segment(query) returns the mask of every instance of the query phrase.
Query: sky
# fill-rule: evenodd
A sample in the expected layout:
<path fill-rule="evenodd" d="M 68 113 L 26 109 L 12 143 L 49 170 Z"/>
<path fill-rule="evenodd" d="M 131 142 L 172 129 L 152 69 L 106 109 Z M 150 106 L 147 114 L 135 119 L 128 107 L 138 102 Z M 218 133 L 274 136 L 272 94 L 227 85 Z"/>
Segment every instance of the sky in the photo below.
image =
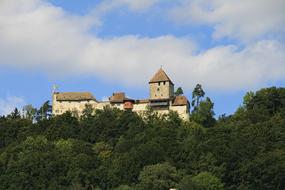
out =
<path fill-rule="evenodd" d="M 176 87 L 182 87 L 186 96 L 190 101 L 192 92 L 196 84 L 202 84 L 204 90 L 214 103 L 214 110 L 217 116 L 224 114 L 232 114 L 242 103 L 243 97 L 246 92 L 272 86 L 285 87 L 285 0 L 279 0 L 174 0 L 72 0 L 0 0 L 0 116 L 9 113 L 16 107 L 20 108 L 25 105 L 32 104 L 37 107 L 47 100 L 51 100 L 52 86 L 57 84 L 59 92 L 81 91 L 91 91 L 98 100 L 105 100 L 115 92 L 121 91 L 126 92 L 127 96 L 136 99 L 149 97 L 148 84 L 149 80 L 161 66 L 173 81 Z"/>

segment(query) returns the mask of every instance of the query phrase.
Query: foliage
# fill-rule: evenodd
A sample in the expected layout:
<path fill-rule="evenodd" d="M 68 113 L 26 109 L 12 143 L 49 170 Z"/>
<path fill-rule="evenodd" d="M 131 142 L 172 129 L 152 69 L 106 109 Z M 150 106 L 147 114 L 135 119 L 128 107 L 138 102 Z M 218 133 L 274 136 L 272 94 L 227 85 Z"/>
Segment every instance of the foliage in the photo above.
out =
<path fill-rule="evenodd" d="M 223 190 L 224 188 L 223 184 L 220 179 L 208 172 L 202 172 L 197 175 L 192 177 L 190 176 L 185 176 L 180 182 L 178 188 L 179 186 L 179 190 Z"/>
<path fill-rule="evenodd" d="M 194 107 L 194 109 L 197 108 L 200 102 L 201 98 L 203 98 L 205 94 L 204 89 L 203 91 L 202 86 L 201 84 L 197 84 L 194 89 L 192 93 L 192 107 Z"/>
<path fill-rule="evenodd" d="M 191 179 L 194 187 L 196 188 L 194 189 L 205 190 L 223 190 L 223 185 L 221 181 L 216 177 L 211 174 L 212 173 L 206 172 L 202 172 L 195 176 Z"/>
<path fill-rule="evenodd" d="M 176 168 L 167 163 L 163 163 L 161 164 L 151 165 L 144 168 L 140 174 L 139 178 L 139 182 L 137 186 L 137 189 L 142 190 L 148 189 L 149 190 L 168 190 L 169 188 L 176 187 L 178 182 L 180 181 L 180 177 L 177 172 Z"/>
<path fill-rule="evenodd" d="M 6 117 L 9 119 L 15 119 L 13 120 L 17 119 L 20 119 L 21 118 L 21 114 L 19 110 L 16 108 Z"/>
<path fill-rule="evenodd" d="M 34 121 L 35 117 L 36 117 L 37 109 L 35 108 L 31 105 L 27 105 L 23 107 L 23 116 L 26 120 L 27 119 L 31 121 Z"/>
<path fill-rule="evenodd" d="M 192 112 L 191 119 L 199 124 L 200 124 L 205 127 L 210 127 L 214 126 L 215 121 L 214 116 L 215 115 L 213 109 L 214 105 L 211 100 L 211 99 L 207 97 L 206 100 L 200 102 L 200 104 Z"/>
<path fill-rule="evenodd" d="M 182 88 L 180 87 L 178 87 L 175 93 L 176 96 L 183 95 L 184 93 Z"/>
<path fill-rule="evenodd" d="M 49 101 L 46 101 L 40 108 L 37 112 L 36 115 L 36 117 L 35 117 L 37 121 L 40 121 L 45 120 L 51 117 L 52 108 Z"/>
<path fill-rule="evenodd" d="M 191 122 L 182 121 L 175 112 L 171 112 L 167 115 L 159 115 L 149 109 L 142 118 L 135 113 L 108 108 L 101 110 L 91 110 L 79 119 L 71 111 L 58 116 L 51 116 L 49 102 L 44 104 L 35 115 L 37 122 L 31 122 L 32 117 L 25 115 L 21 116 L 19 110 L 15 110 L 7 116 L 0 117 L 0 189 L 56 189 L 85 189 L 117 190 L 140 189 L 157 189 L 161 190 L 173 188 L 180 189 L 224 189 L 229 190 L 242 189 L 273 189 L 280 190 L 285 189 L 285 95 L 285 88 L 271 87 L 252 93 L 248 93 L 244 99 L 244 104 L 231 116 L 222 115 L 214 122 L 213 104 L 210 99 L 200 97 L 198 106 L 191 112 Z"/>

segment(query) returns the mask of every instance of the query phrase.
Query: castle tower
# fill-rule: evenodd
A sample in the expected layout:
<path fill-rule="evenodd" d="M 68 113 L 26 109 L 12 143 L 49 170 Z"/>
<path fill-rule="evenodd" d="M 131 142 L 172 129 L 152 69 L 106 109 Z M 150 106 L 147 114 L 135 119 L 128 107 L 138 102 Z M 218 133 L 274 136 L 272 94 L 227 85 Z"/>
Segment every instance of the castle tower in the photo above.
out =
<path fill-rule="evenodd" d="M 174 95 L 174 85 L 173 83 L 167 75 L 162 68 L 160 68 L 157 73 L 153 76 L 149 83 L 150 91 L 150 100 L 158 100 L 169 99 L 173 97 Z"/>

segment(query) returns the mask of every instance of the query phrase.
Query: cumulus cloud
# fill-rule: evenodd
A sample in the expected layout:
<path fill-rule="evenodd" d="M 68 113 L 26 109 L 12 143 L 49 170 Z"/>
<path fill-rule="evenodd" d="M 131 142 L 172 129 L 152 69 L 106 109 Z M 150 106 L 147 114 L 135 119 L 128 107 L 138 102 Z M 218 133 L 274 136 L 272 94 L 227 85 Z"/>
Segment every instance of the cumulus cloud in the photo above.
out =
<path fill-rule="evenodd" d="M 187 89 L 192 88 L 198 82 L 209 88 L 227 90 L 237 90 L 244 88 L 260 86 L 268 81 L 284 79 L 285 67 L 285 49 L 284 45 L 274 40 L 261 40 L 253 43 L 240 50 L 236 45 L 218 46 L 198 53 L 195 43 L 190 38 L 180 38 L 169 35 L 152 38 L 129 35 L 111 38 L 100 38 L 90 34 L 89 30 L 92 26 L 88 16 L 77 16 L 71 15 L 61 9 L 41 0 L 1 0 L 0 5 L 0 64 L 7 64 L 18 68 L 27 69 L 43 70 L 52 75 L 64 76 L 83 75 L 95 76 L 105 80 L 113 81 L 113 83 L 123 83 L 127 85 L 145 85 L 156 70 L 162 65 L 173 80 Z"/>
<path fill-rule="evenodd" d="M 180 23 L 190 24 L 194 22 L 200 24 L 202 23 L 211 25 L 215 28 L 214 37 L 216 38 L 227 37 L 241 39 L 245 42 L 258 39 L 267 35 L 272 37 L 278 33 L 284 35 L 285 29 L 285 13 L 284 9 L 285 5 L 285 0 L 241 0 L 235 1 L 213 0 L 181 0 L 178 6 L 177 6 L 170 11 L 171 18 Z"/>
<path fill-rule="evenodd" d="M 7 97 L 2 99 L 0 97 L 0 115 L 6 115 L 10 113 L 17 107 L 19 109 L 24 106 L 25 102 L 24 99 L 23 99 L 19 97 L 13 96 L 9 96 L 11 97 Z"/>

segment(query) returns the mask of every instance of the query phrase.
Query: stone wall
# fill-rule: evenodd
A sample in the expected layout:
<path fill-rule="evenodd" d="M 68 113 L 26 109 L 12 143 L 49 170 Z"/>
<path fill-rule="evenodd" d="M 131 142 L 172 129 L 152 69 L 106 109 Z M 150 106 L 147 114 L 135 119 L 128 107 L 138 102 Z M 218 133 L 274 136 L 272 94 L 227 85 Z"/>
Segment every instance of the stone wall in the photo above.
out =
<path fill-rule="evenodd" d="M 57 101 L 56 98 L 56 94 L 53 95 L 52 107 L 52 111 L 53 115 L 59 115 L 69 111 L 75 114 L 77 114 L 77 116 L 81 116 L 84 109 L 85 109 L 86 105 L 87 104 L 91 105 L 94 109 L 104 109 L 104 107 L 108 106 L 112 108 L 117 108 L 121 110 L 124 110 L 124 104 L 122 103 L 118 103 L 112 104 L 108 101 L 102 102 L 98 102 L 94 100 L 86 101 Z M 172 106 L 170 101 L 170 105 L 166 107 L 154 107 L 153 110 L 157 112 L 159 114 L 168 114 L 169 110 L 176 111 L 182 119 L 187 120 L 189 120 L 189 111 L 187 106 L 186 105 L 182 106 Z M 133 105 L 133 111 L 138 113 L 140 115 L 144 114 L 147 110 L 148 108 L 148 104 L 147 102 L 145 103 L 137 103 Z"/>
<path fill-rule="evenodd" d="M 164 82 L 150 83 L 150 99 L 165 99 L 169 98 L 173 96 L 174 87 L 170 82 L 166 81 Z"/>
<path fill-rule="evenodd" d="M 189 114 L 189 110 L 188 106 L 184 105 L 182 106 L 170 106 L 170 110 L 175 111 L 177 112 L 181 119 L 182 118 L 184 120 L 189 120 L 190 115 Z"/>

